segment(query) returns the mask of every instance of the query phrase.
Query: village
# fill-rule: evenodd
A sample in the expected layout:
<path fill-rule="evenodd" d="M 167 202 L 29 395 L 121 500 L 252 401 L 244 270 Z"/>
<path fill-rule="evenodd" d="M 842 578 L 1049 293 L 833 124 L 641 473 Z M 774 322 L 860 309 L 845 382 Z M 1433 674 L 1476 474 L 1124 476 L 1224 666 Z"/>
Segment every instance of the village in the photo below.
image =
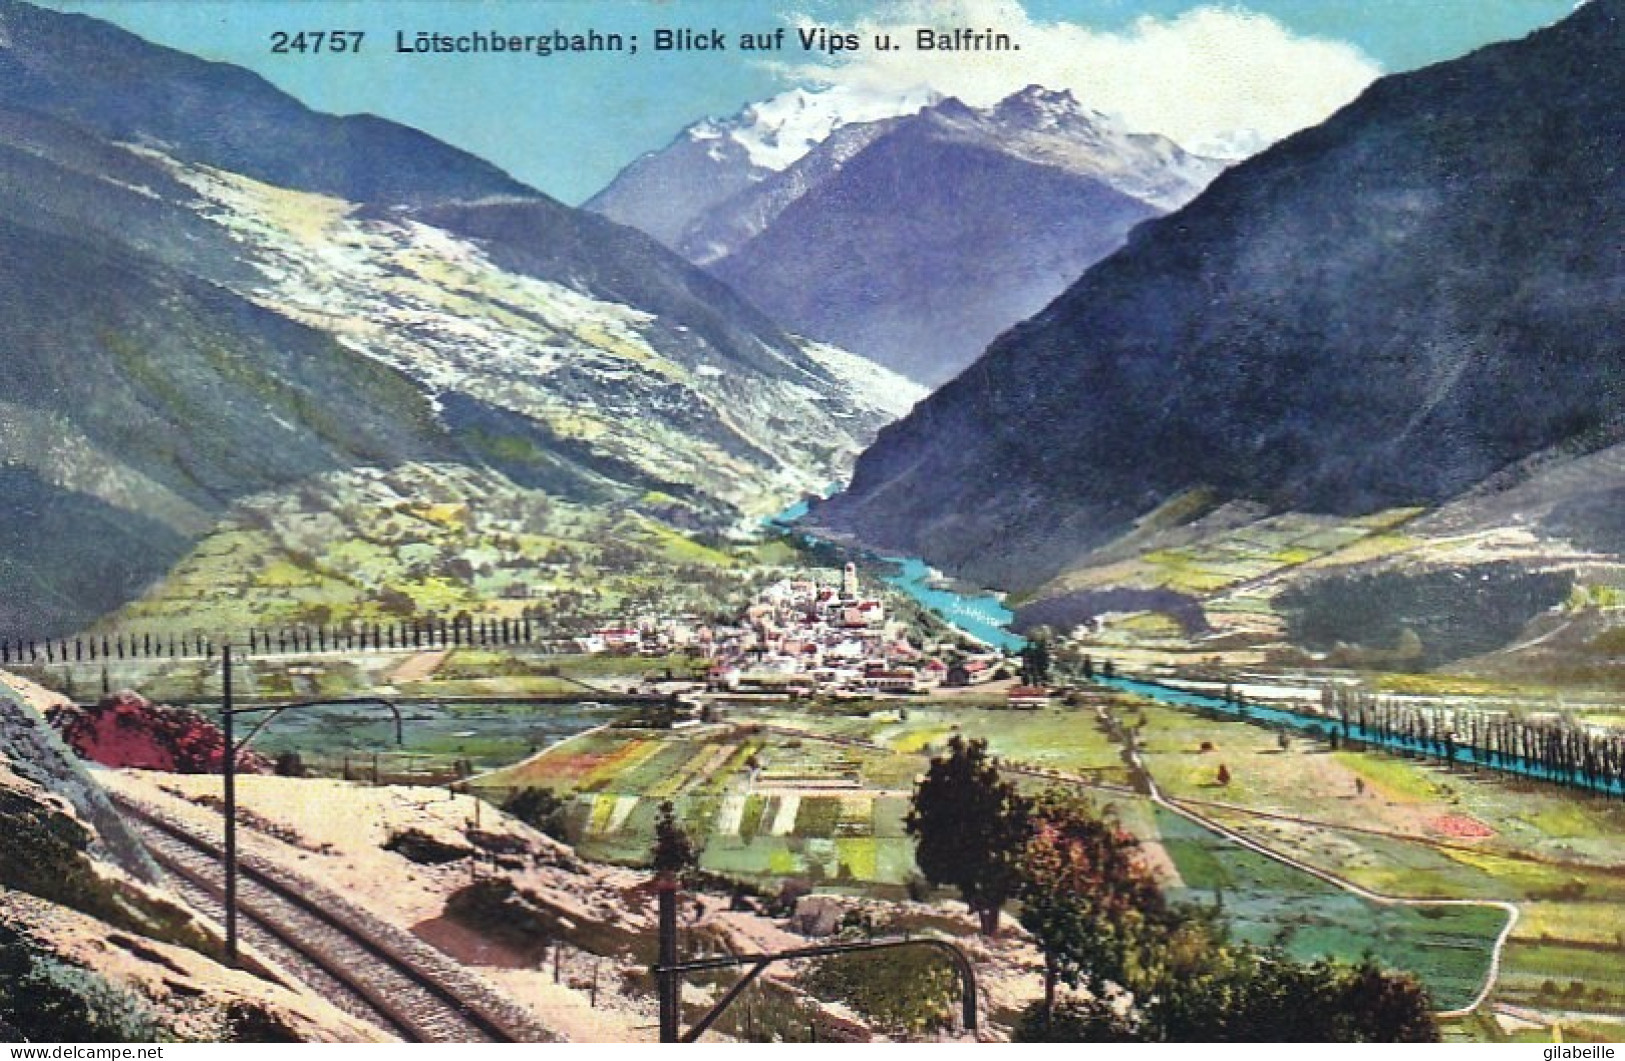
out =
<path fill-rule="evenodd" d="M 574 650 L 584 653 L 637 654 L 653 658 L 684 651 L 705 665 L 695 673 L 712 692 L 771 694 L 790 697 L 866 698 L 880 695 L 915 695 L 1012 681 L 1021 665 L 993 649 L 966 650 L 962 641 L 918 645 L 911 638 L 910 624 L 889 613 L 884 598 L 864 593 L 855 564 L 848 562 L 841 571 L 838 584 L 804 574 L 767 585 L 733 625 L 709 625 L 687 617 L 646 617 L 633 622 L 602 627 L 573 641 Z M 1004 691 L 1010 708 L 1037 708 L 1048 702 L 1048 690 L 1016 683 Z"/>

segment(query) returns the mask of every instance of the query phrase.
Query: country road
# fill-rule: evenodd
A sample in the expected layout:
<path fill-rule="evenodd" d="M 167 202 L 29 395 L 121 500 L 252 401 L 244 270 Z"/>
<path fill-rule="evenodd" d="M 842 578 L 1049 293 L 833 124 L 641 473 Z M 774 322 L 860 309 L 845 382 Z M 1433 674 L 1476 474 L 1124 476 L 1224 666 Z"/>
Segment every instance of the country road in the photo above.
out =
<path fill-rule="evenodd" d="M 391 684 L 400 684 L 425 680 L 436 672 L 451 653 L 446 649 L 434 650 L 418 652 L 409 657 L 391 672 L 388 679 Z"/>
<path fill-rule="evenodd" d="M 1272 848 L 1226 827 L 1177 800 L 1171 799 L 1163 794 L 1137 748 L 1130 748 L 1129 754 L 1133 764 L 1146 779 L 1152 803 L 1184 818 L 1243 848 L 1314 877 L 1366 900 L 1383 905 L 1398 905 L 1418 907 L 1475 907 L 1496 909 L 1506 914 L 1507 919 L 1493 944 L 1484 983 L 1467 1006 L 1435 1014 L 1442 1018 L 1462 1017 L 1471 1014 L 1482 1006 L 1493 991 L 1498 981 L 1505 946 L 1520 917 L 1520 911 L 1514 903 L 1506 901 L 1470 899 L 1422 899 L 1393 896 L 1373 891 L 1324 869 Z M 1097 714 L 1104 720 L 1106 716 L 1104 705 L 1096 705 Z M 1306 819 L 1296 819 L 1311 825 L 1335 826 Z"/>

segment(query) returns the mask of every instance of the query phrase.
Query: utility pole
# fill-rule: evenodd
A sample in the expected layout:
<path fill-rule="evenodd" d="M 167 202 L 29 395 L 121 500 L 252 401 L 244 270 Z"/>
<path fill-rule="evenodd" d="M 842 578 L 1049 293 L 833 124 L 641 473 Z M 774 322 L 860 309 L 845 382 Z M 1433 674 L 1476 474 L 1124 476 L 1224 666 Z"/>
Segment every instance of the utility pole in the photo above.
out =
<path fill-rule="evenodd" d="M 237 752 L 234 730 L 234 711 L 232 699 L 232 647 L 228 636 L 222 647 L 222 725 L 224 744 L 222 755 L 224 818 L 224 869 L 225 945 L 229 964 L 236 965 L 238 961 L 237 916 L 236 785 L 235 771 Z"/>
<path fill-rule="evenodd" d="M 656 882 L 658 905 L 658 957 L 660 968 L 657 974 L 660 1043 L 679 1043 L 680 1023 L 679 1003 L 680 997 L 680 974 L 676 968 L 678 960 L 677 917 L 677 882 L 673 874 L 662 873 Z"/>
<path fill-rule="evenodd" d="M 236 827 L 236 783 L 237 759 L 240 752 L 267 724 L 286 711 L 323 706 L 347 706 L 353 704 L 374 704 L 387 707 L 395 718 L 397 745 L 404 742 L 403 720 L 398 707 L 393 701 L 381 698 L 316 700 L 274 705 L 235 707 L 233 701 L 231 640 L 227 637 L 222 646 L 222 691 L 221 726 L 224 745 L 222 759 L 224 838 L 223 846 L 225 947 L 228 962 L 235 965 L 238 959 L 238 867 Z M 252 713 L 267 715 L 238 742 L 235 733 L 235 715 Z"/>

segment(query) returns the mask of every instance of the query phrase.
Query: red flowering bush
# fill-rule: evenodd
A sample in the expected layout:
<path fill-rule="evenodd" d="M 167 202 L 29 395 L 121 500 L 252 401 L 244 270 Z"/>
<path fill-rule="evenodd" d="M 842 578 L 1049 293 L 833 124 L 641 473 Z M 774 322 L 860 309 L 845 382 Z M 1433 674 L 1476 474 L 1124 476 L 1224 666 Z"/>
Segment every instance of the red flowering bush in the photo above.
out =
<path fill-rule="evenodd" d="M 224 736 L 218 725 L 192 709 L 153 704 L 135 692 L 127 690 L 105 697 L 92 707 L 62 706 L 49 710 L 48 719 L 74 751 L 82 758 L 113 767 L 149 769 L 183 773 L 219 772 L 223 761 Z M 243 772 L 269 772 L 269 762 L 253 752 L 242 752 L 237 765 Z"/>

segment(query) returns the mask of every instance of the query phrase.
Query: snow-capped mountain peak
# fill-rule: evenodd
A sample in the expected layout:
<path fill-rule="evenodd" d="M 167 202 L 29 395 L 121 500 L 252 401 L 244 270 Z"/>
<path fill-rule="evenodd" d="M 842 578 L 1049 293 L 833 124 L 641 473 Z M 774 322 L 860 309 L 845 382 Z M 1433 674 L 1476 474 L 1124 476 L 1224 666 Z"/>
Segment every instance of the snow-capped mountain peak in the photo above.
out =
<path fill-rule="evenodd" d="M 1003 99 L 992 108 L 991 117 L 1004 126 L 1039 131 L 1072 130 L 1091 127 L 1105 134 L 1118 136 L 1127 134 L 1127 129 L 1115 118 L 1082 105 L 1069 90 L 1050 90 L 1035 84 Z"/>
<path fill-rule="evenodd" d="M 720 121 L 708 119 L 689 127 L 688 134 L 692 139 L 705 139 L 720 135 L 730 138 L 745 149 L 752 164 L 767 171 L 783 171 L 844 126 L 911 114 L 938 102 L 942 96 L 925 86 L 918 86 L 902 94 L 877 94 L 841 85 L 822 90 L 793 89 L 764 101 L 749 105 L 732 118 Z"/>
<path fill-rule="evenodd" d="M 728 200 L 790 169 L 815 150 L 846 131 L 921 111 L 940 102 L 943 97 L 924 85 L 902 93 L 877 93 L 843 85 L 820 89 L 797 88 L 747 106 L 726 118 L 706 117 L 686 127 L 665 148 L 645 154 L 621 172 L 614 182 L 584 204 L 587 208 L 646 232 L 674 249 L 683 248 L 686 229 Z"/>

